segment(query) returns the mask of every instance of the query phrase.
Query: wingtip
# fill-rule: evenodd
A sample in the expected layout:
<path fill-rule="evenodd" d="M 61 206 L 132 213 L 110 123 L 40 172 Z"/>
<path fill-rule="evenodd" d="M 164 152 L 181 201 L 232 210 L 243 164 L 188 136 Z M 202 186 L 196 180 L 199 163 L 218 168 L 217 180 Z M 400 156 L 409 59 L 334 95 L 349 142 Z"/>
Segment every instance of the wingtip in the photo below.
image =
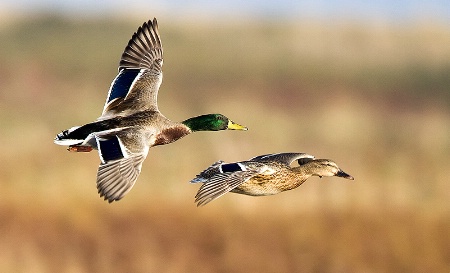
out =
<path fill-rule="evenodd" d="M 206 205 L 212 201 L 214 199 L 212 198 L 207 198 L 202 200 L 201 197 L 200 199 L 196 199 L 195 202 L 197 207 L 202 207 Z"/>
<path fill-rule="evenodd" d="M 202 183 L 207 181 L 208 180 L 202 177 L 197 177 L 193 179 L 188 182 L 192 184 L 198 183 Z"/>
<path fill-rule="evenodd" d="M 108 202 L 108 204 L 110 204 L 116 201 L 118 201 L 123 197 L 118 197 L 120 198 L 109 196 L 104 194 L 103 192 L 99 191 L 100 197 L 103 197 L 103 200 Z"/>
<path fill-rule="evenodd" d="M 150 68 L 153 63 L 156 59 L 162 59 L 162 44 L 158 30 L 158 26 L 156 18 L 152 20 L 150 19 L 142 24 L 132 36 L 124 50 L 120 61 L 118 70 L 120 71 L 126 68 Z M 151 54 L 148 52 L 154 52 Z"/>

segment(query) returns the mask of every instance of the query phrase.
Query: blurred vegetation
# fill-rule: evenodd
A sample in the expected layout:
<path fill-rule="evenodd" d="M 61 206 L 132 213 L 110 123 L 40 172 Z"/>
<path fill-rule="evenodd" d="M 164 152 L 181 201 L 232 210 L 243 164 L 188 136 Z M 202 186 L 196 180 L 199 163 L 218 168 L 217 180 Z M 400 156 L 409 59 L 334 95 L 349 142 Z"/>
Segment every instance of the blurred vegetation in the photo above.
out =
<path fill-rule="evenodd" d="M 217 22 L 159 20 L 164 49 L 164 79 L 159 98 L 160 109 L 169 119 L 178 120 L 205 113 L 220 112 L 251 129 L 246 132 L 197 133 L 170 145 L 151 149 L 138 182 L 132 191 L 120 202 L 108 204 L 98 197 L 95 187 L 98 154 L 70 154 L 52 143 L 55 134 L 64 129 L 91 121 L 100 114 L 111 81 L 115 76 L 120 55 L 131 35 L 144 20 L 66 18 L 52 15 L 4 22 L 0 28 L 0 140 L 3 145 L 0 155 L 0 187 L 3 194 L 0 200 L 0 270 L 6 272 L 407 272 L 448 272 L 450 268 L 450 191 L 448 182 L 450 162 L 450 27 L 430 23 L 389 25 L 381 23 L 317 22 Z M 229 194 L 198 210 L 192 200 L 198 187 L 186 183 L 201 170 L 216 160 L 235 161 L 266 153 L 287 151 L 306 152 L 321 158 L 331 158 L 357 179 L 351 182 L 335 178 L 313 178 L 296 190 L 270 197 L 258 198 Z"/>

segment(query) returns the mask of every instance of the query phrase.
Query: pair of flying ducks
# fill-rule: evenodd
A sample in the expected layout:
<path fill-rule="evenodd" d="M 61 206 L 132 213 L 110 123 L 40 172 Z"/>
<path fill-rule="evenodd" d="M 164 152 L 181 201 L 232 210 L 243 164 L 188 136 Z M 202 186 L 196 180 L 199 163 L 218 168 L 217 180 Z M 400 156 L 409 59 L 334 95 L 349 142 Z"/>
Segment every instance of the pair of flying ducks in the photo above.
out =
<path fill-rule="evenodd" d="M 110 202 L 117 201 L 124 197 L 132 188 L 141 172 L 142 164 L 147 156 L 150 147 L 171 143 L 193 132 L 200 131 L 247 130 L 247 128 L 234 122 L 222 114 L 207 114 L 187 119 L 181 122 L 174 122 L 165 117 L 158 109 L 157 100 L 158 91 L 162 81 L 163 50 L 156 18 L 143 24 L 133 35 L 123 53 L 118 68 L 119 72 L 111 84 L 102 114 L 96 121 L 80 126 L 73 127 L 58 134 L 54 140 L 56 144 L 68 146 L 68 151 L 79 152 L 89 152 L 94 149 L 98 150 L 100 161 L 97 176 L 97 188 L 100 195 Z M 314 156 L 303 153 L 279 153 L 258 156 L 245 161 L 230 163 L 218 161 L 196 176 L 190 183 L 202 183 L 195 199 L 198 206 L 204 205 L 228 192 L 257 196 L 272 195 L 298 187 L 311 176 L 336 176 L 354 180 L 353 177 L 341 170 L 333 161 L 325 159 L 315 159 Z M 299 163 L 295 168 L 290 166 L 295 160 Z"/>

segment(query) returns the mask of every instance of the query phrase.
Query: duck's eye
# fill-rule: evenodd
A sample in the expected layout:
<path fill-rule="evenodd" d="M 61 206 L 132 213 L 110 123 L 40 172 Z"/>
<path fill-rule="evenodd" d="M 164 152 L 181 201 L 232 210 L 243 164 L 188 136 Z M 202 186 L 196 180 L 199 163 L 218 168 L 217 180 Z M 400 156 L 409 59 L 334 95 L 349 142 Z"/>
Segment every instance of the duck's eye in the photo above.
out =
<path fill-rule="evenodd" d="M 224 173 L 228 172 L 243 171 L 243 170 L 240 164 L 236 163 L 228 163 L 230 164 L 225 164 L 221 165 L 221 171 Z"/>

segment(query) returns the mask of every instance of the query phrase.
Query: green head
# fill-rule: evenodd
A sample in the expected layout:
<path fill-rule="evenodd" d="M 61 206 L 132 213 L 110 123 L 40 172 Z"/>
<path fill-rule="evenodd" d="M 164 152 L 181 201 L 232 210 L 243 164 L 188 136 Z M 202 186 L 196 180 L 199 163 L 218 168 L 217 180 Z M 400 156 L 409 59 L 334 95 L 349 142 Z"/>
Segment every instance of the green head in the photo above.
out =
<path fill-rule="evenodd" d="M 231 130 L 248 130 L 247 128 L 232 121 L 223 115 L 219 114 L 206 114 L 208 115 L 203 115 L 191 118 L 188 119 L 182 122 L 185 125 L 190 128 L 192 132 L 199 131 L 208 131 Z"/>

